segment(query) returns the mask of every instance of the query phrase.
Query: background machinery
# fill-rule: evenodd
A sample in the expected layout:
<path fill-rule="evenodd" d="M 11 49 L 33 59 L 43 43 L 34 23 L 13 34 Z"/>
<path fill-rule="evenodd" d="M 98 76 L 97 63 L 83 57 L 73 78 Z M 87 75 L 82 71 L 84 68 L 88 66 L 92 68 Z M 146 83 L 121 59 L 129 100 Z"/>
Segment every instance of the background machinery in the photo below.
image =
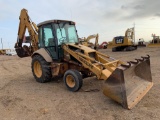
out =
<path fill-rule="evenodd" d="M 118 51 L 130 51 L 138 49 L 137 48 L 136 44 L 135 46 L 134 43 L 133 39 L 134 35 L 134 28 L 130 28 L 126 30 L 125 35 L 126 36 L 118 36 L 113 38 L 112 42 L 109 42 L 108 46 L 107 44 L 107 48 L 112 49 L 113 52 Z"/>
<path fill-rule="evenodd" d="M 103 42 L 99 45 L 99 49 L 107 49 L 108 42 L 107 44 L 107 42 Z"/>
<path fill-rule="evenodd" d="M 94 35 L 89 35 L 86 39 L 85 37 L 83 38 L 79 38 L 80 43 L 85 46 L 92 47 L 90 48 L 97 49 L 98 47 L 98 41 L 99 35 L 97 34 L 92 34 Z M 91 42 L 89 41 L 92 39 L 94 39 L 95 37 L 95 43 L 94 44 Z"/>
<path fill-rule="evenodd" d="M 138 47 L 146 47 L 146 46 L 145 42 L 143 38 L 140 38 L 138 42 Z"/>
<path fill-rule="evenodd" d="M 157 35 L 153 34 L 152 35 L 153 38 L 147 46 L 148 47 L 160 47 L 160 36 L 155 36 Z"/>
<path fill-rule="evenodd" d="M 134 60 L 127 63 L 115 59 L 107 55 L 105 55 L 95 50 L 81 44 L 79 44 L 78 37 L 75 26 L 75 23 L 71 21 L 61 20 L 53 20 L 45 21 L 39 24 L 38 23 L 38 27 L 31 21 L 29 17 L 26 9 L 21 9 L 17 43 L 16 41 L 15 47 L 18 57 L 24 57 L 31 56 L 32 60 L 31 66 L 33 75 L 37 82 L 44 83 L 50 81 L 52 77 L 63 75 L 63 80 L 66 86 L 69 90 L 74 92 L 79 90 L 83 86 L 83 77 L 96 76 L 100 80 L 104 80 L 103 93 L 107 96 L 121 104 L 125 108 L 130 109 L 136 105 L 150 89 L 153 85 L 150 68 L 150 60 L 149 56 Z M 27 28 L 30 36 L 30 46 L 22 46 L 24 35 Z"/>
<path fill-rule="evenodd" d="M 6 54 L 6 50 L 2 49 L 0 49 L 0 55 L 5 55 Z"/>
<path fill-rule="evenodd" d="M 6 55 L 7 52 L 11 50 L 12 49 L 0 49 L 0 55 Z"/>

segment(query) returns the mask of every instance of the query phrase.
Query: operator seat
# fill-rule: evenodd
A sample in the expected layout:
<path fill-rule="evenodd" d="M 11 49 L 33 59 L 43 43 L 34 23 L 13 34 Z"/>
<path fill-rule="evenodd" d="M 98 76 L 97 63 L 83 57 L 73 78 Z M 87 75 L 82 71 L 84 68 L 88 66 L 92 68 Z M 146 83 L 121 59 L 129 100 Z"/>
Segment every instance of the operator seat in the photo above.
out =
<path fill-rule="evenodd" d="M 48 46 L 51 47 L 55 47 L 55 45 L 54 38 L 49 38 L 48 41 Z"/>

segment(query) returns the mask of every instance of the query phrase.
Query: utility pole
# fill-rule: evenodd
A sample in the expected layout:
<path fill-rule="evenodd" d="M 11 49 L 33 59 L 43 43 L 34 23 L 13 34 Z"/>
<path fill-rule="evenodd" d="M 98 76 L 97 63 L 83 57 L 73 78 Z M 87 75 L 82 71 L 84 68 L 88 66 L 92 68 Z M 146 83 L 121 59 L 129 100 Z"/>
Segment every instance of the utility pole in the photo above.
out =
<path fill-rule="evenodd" d="M 1 39 L 2 49 L 3 51 L 3 45 L 2 38 Z"/>
<path fill-rule="evenodd" d="M 133 24 L 134 26 L 134 45 L 135 43 L 135 23 Z"/>

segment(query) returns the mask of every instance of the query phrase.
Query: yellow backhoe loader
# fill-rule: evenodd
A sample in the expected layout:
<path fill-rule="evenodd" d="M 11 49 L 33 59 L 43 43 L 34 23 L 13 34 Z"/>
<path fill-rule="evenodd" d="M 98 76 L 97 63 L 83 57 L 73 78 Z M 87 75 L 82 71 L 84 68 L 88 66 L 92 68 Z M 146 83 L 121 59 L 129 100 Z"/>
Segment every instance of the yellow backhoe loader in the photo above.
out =
<path fill-rule="evenodd" d="M 94 35 L 89 35 L 87 38 L 83 37 L 85 38 L 80 38 L 79 40 L 82 45 L 90 47 L 96 50 L 97 48 L 98 50 L 98 41 L 99 35 L 97 34 L 92 34 Z M 92 39 L 94 39 L 95 37 L 95 43 L 94 44 L 91 42 L 89 41 Z"/>
<path fill-rule="evenodd" d="M 44 83 L 50 81 L 52 77 L 63 75 L 63 79 L 66 86 L 69 90 L 74 92 L 79 90 L 83 84 L 83 77 L 96 76 L 100 80 L 104 81 L 103 91 L 105 95 L 111 98 L 121 104 L 125 108 L 130 109 L 136 105 L 150 89 L 153 85 L 150 68 L 150 60 L 149 56 L 143 57 L 140 59 L 136 59 L 136 61 L 131 61 L 127 63 L 115 59 L 107 55 L 105 55 L 95 50 L 83 45 L 79 44 L 77 32 L 75 25 L 75 22 L 71 21 L 63 20 L 50 20 L 39 23 L 36 27 L 36 24 L 32 22 L 28 15 L 27 9 L 22 9 L 20 15 L 20 20 L 18 34 L 18 38 L 15 47 L 18 56 L 23 57 L 32 56 L 32 61 L 31 66 L 33 75 L 37 82 Z M 30 36 L 30 46 L 23 46 L 23 39 L 27 28 Z"/>
<path fill-rule="evenodd" d="M 155 36 L 157 35 L 153 34 L 152 35 L 153 38 L 147 46 L 148 47 L 160 47 L 160 36 Z"/>
<path fill-rule="evenodd" d="M 109 44 L 107 46 L 108 49 L 112 49 L 113 52 L 120 51 L 132 51 L 137 49 L 137 45 L 134 45 L 133 39 L 134 35 L 134 28 L 130 28 L 126 30 L 125 35 L 126 36 L 118 36 L 113 38 L 112 42 L 109 42 Z"/>

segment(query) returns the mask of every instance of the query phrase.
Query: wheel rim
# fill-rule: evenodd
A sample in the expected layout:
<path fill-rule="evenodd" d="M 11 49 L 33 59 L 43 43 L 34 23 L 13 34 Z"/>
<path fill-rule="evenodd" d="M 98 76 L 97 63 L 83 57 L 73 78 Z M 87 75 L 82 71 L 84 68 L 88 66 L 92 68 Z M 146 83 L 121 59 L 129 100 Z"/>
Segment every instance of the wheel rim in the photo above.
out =
<path fill-rule="evenodd" d="M 42 72 L 41 63 L 40 65 L 39 61 L 35 61 L 34 64 L 34 71 L 35 75 L 39 78 L 42 76 Z"/>
<path fill-rule="evenodd" d="M 75 81 L 73 76 L 71 75 L 67 75 L 66 80 L 67 85 L 72 88 L 75 86 Z"/>

